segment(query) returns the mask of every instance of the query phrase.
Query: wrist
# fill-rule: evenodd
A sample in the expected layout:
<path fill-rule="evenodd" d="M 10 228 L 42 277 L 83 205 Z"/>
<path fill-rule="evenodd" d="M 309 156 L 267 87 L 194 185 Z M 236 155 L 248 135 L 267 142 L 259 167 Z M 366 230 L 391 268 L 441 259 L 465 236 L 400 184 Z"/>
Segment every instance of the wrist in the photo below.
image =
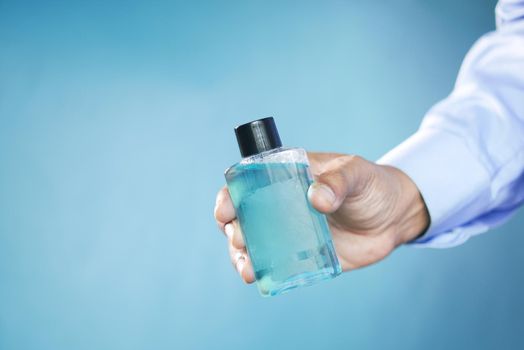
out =
<path fill-rule="evenodd" d="M 397 196 L 396 211 L 393 222 L 393 230 L 395 237 L 395 242 L 397 246 L 413 240 L 421 236 L 428 229 L 430 222 L 430 218 L 429 213 L 423 198 L 418 188 L 411 178 L 399 169 L 391 166 L 385 166 L 388 172 L 394 176 L 398 191 Z"/>

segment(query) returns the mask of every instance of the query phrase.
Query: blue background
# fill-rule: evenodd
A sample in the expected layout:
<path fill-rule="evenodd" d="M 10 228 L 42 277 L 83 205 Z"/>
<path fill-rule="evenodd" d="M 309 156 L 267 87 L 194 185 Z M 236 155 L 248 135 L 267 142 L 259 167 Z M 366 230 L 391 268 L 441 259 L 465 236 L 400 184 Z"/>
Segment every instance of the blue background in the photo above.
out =
<path fill-rule="evenodd" d="M 356 153 L 375 160 L 415 131 L 426 109 L 450 92 L 463 56 L 480 35 L 494 28 L 494 1 L 229 1 L 143 2 L 0 1 L 0 349 L 92 349 L 319 348 L 485 349 L 522 347 L 520 333 L 524 325 L 523 212 L 506 225 L 455 249 L 435 250 L 402 247 L 381 264 L 343 275 L 332 281 L 273 298 L 261 299 L 254 286 L 244 286 L 229 263 L 225 238 L 218 232 L 212 215 L 216 191 L 224 184 L 223 170 L 239 159 L 232 126 L 263 116 L 275 115 L 284 143 L 309 149 Z"/>

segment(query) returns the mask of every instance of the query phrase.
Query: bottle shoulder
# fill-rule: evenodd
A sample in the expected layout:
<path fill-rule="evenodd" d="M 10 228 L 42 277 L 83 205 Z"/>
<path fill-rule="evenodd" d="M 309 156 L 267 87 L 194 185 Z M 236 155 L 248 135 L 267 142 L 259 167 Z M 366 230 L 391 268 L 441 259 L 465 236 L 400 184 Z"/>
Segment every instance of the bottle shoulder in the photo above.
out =
<path fill-rule="evenodd" d="M 308 163 L 307 153 L 304 148 L 292 147 L 281 147 L 263 152 L 258 154 L 243 158 L 241 161 L 233 165 L 226 169 L 225 174 L 226 174 L 231 170 L 240 167 L 252 164 L 275 163 L 302 163 L 306 165 L 310 164 Z"/>

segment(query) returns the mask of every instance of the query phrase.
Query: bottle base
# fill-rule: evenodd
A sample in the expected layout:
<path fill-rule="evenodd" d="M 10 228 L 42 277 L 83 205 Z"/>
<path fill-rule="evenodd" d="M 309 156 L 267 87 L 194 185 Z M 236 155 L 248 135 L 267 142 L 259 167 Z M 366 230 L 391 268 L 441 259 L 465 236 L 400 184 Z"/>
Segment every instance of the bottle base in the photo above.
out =
<path fill-rule="evenodd" d="M 295 275 L 283 281 L 273 281 L 270 276 L 265 276 L 256 282 L 260 294 L 264 297 L 269 297 L 283 294 L 298 287 L 304 287 L 312 285 L 322 281 L 333 279 L 341 273 L 340 269 L 326 268 L 313 272 L 306 272 Z"/>

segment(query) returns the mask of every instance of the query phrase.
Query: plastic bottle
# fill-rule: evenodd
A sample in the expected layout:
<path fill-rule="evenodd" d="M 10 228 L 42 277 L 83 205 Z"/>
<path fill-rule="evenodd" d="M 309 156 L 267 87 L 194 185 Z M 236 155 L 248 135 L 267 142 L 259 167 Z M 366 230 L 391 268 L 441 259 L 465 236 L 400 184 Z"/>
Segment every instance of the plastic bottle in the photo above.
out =
<path fill-rule="evenodd" d="M 336 255 L 325 216 L 314 209 L 307 199 L 307 192 L 312 180 L 306 151 L 300 148 L 283 148 L 273 117 L 253 121 L 236 127 L 235 132 L 242 157 L 241 161 L 227 169 L 225 173 L 226 180 L 250 259 L 253 265 L 258 288 L 262 296 L 273 296 L 297 287 L 310 285 L 322 280 L 330 279 L 341 273 L 341 268 Z"/>

